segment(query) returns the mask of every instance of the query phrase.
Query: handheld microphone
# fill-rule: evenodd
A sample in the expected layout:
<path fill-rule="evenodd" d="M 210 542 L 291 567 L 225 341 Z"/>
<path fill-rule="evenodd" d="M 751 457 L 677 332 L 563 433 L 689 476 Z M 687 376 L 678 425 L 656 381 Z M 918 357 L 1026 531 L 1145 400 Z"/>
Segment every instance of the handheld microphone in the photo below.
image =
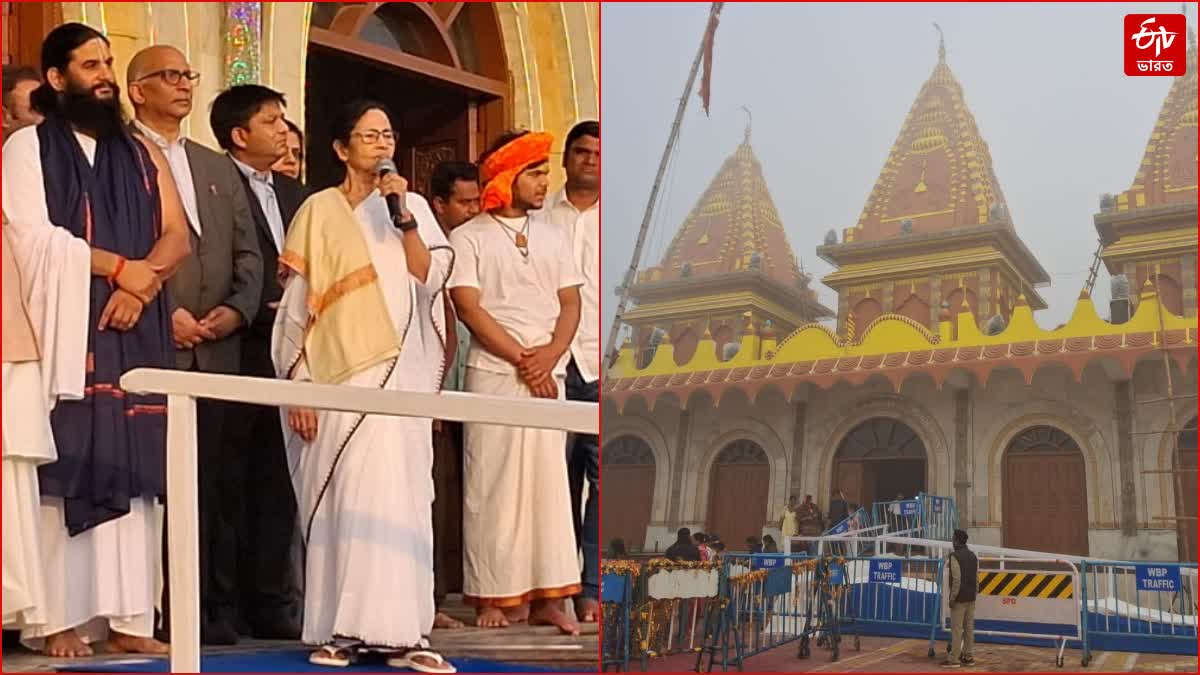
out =
<path fill-rule="evenodd" d="M 394 226 L 402 230 L 410 229 L 408 222 L 404 221 L 401 198 L 401 195 L 393 194 L 387 194 L 385 198 L 390 217 Z M 388 158 L 381 158 L 376 165 L 376 171 L 380 179 L 391 173 L 399 173 L 394 161 Z"/>

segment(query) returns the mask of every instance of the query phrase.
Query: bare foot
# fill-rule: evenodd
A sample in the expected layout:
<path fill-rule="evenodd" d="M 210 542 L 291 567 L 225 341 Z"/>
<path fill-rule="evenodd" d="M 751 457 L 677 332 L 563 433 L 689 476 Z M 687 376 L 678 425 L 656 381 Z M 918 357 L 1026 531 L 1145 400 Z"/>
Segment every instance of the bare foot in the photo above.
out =
<path fill-rule="evenodd" d="M 529 618 L 529 625 L 556 625 L 563 634 L 574 636 L 579 635 L 579 626 L 573 621 L 561 610 L 561 600 L 542 600 L 534 602 Z"/>
<path fill-rule="evenodd" d="M 451 629 L 462 628 L 464 627 L 464 623 L 441 612 L 437 612 L 434 620 L 433 627 L 436 629 Z"/>
<path fill-rule="evenodd" d="M 108 641 L 109 648 L 114 652 L 134 653 L 139 654 L 165 655 L 170 651 L 167 644 L 149 637 L 140 637 L 112 631 Z"/>
<path fill-rule="evenodd" d="M 505 628 L 509 626 L 509 623 L 501 609 L 493 607 L 483 607 L 476 610 L 476 626 L 487 628 Z"/>
<path fill-rule="evenodd" d="M 574 607 L 576 618 L 583 623 L 596 623 L 599 619 L 599 602 L 595 599 L 578 596 L 574 599 Z"/>
<path fill-rule="evenodd" d="M 528 620 L 530 612 L 530 607 L 527 602 L 518 606 L 503 609 L 505 616 L 510 623 L 523 623 Z"/>
<path fill-rule="evenodd" d="M 92 656 L 94 652 L 87 644 L 83 642 L 73 628 L 46 637 L 43 650 L 46 655 L 57 658 L 72 658 Z"/>

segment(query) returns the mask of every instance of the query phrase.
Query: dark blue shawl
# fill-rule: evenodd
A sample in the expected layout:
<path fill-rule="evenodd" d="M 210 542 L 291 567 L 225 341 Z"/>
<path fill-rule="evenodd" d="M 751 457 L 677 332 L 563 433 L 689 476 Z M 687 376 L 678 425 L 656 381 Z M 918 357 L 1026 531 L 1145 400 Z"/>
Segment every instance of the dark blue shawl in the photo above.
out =
<path fill-rule="evenodd" d="M 137 367 L 170 368 L 175 364 L 168 305 L 163 293 L 146 306 L 136 326 L 131 331 L 97 330 L 100 316 L 113 290 L 106 278 L 91 277 L 87 368 L 84 400 L 59 402 L 50 417 L 59 460 L 39 468 L 41 494 L 64 498 L 67 530 L 72 536 L 128 513 L 132 498 L 164 496 L 166 425 L 165 396 L 135 396 L 120 389 L 120 376 Z M 93 165 L 89 163 L 68 122 L 53 114 L 37 128 L 49 219 L 95 247 L 135 260 L 147 257 L 161 233 L 161 199 L 157 183 L 157 169 L 145 147 L 125 132 L 98 142 Z"/>

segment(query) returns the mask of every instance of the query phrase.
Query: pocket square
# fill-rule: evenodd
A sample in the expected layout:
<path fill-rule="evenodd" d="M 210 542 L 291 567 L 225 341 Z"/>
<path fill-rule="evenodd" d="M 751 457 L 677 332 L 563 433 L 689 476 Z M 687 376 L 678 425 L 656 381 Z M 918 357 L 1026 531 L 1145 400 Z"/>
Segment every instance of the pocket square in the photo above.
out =
<path fill-rule="evenodd" d="M 218 193 L 217 187 L 214 183 L 209 185 L 209 190 L 210 194 L 216 196 Z"/>

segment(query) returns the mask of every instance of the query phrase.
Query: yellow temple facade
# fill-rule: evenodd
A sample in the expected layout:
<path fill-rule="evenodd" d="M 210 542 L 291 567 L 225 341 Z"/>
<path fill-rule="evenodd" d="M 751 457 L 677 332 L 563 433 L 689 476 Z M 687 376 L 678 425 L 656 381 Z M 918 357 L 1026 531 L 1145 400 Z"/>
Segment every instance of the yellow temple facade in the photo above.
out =
<path fill-rule="evenodd" d="M 839 294 L 836 326 L 811 321 L 776 331 L 782 316 L 749 289 L 735 298 L 720 294 L 693 263 L 690 277 L 679 271 L 722 232 L 689 215 L 673 244 L 691 248 L 642 273 L 639 284 L 671 284 L 670 307 L 656 298 L 630 313 L 635 329 L 603 382 L 605 539 L 623 538 L 630 550 L 663 550 L 679 526 L 717 535 L 736 551 L 748 535 L 776 534 L 789 497 L 811 495 L 824 511 L 837 488 L 853 503 L 866 505 L 923 492 L 955 498 L 959 522 L 978 544 L 1115 559 L 1195 560 L 1197 337 L 1196 300 L 1196 68 L 1174 81 L 1130 190 L 1103 200 L 1093 225 L 1077 224 L 1083 246 L 1100 236 L 1100 260 L 1114 276 L 1123 274 L 1129 295 L 1098 309 L 1085 286 L 1066 324 L 1044 329 L 1033 314 L 1046 305 L 1036 290 L 1050 278 L 1017 234 L 980 132 L 940 46 L 934 71 L 924 82 L 856 225 L 828 236 L 817 252 L 838 268 L 822 280 Z M 723 346 L 714 329 L 722 310 L 742 318 Z M 749 194 L 760 203 L 721 205 L 732 212 L 775 211 L 767 196 Z M 759 274 L 777 275 L 788 268 L 777 244 L 775 260 L 757 259 Z M 702 329 L 697 344 L 680 347 L 676 326 L 689 322 Z M 1193 35 L 1188 63 L 1196 63 Z"/>

